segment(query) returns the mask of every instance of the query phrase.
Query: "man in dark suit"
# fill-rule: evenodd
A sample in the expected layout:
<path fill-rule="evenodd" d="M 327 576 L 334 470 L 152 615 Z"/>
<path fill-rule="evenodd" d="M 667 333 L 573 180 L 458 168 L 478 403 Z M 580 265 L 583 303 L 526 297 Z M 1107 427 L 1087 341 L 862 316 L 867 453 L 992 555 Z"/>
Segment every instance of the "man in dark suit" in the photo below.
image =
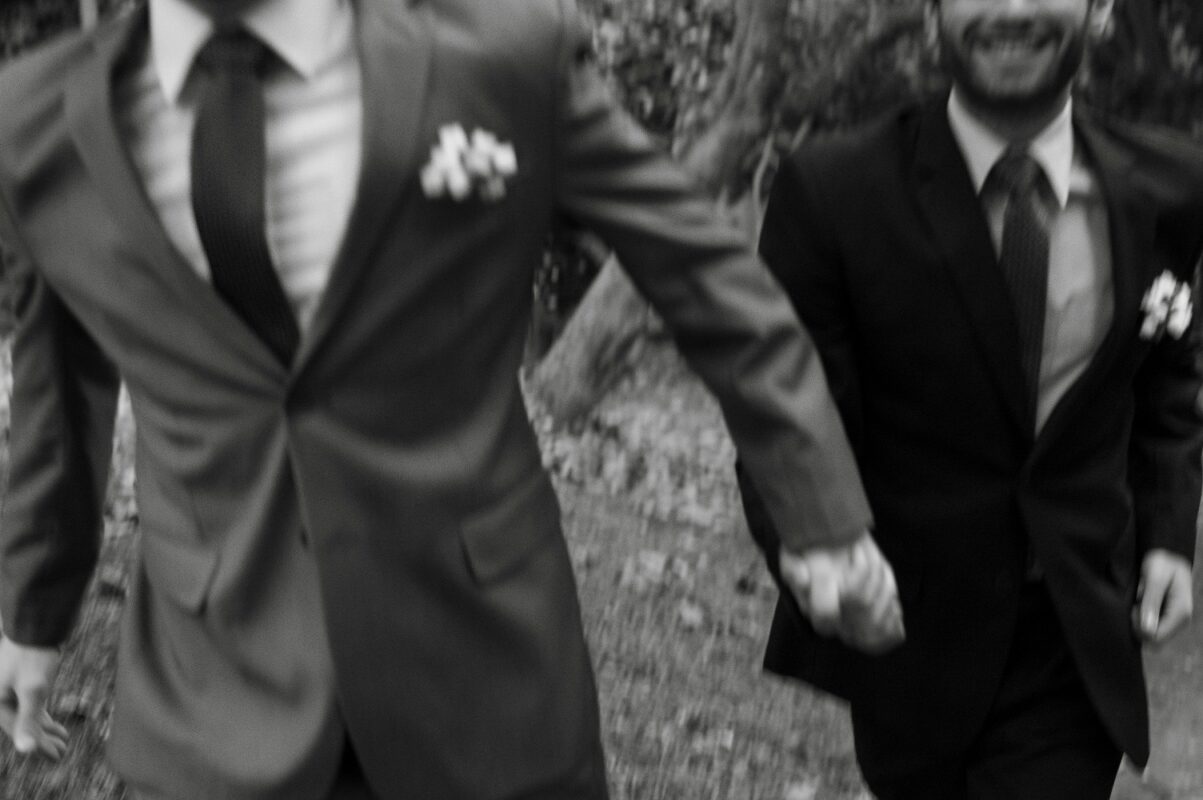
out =
<path fill-rule="evenodd" d="M 1203 243 L 1203 160 L 1195 144 L 1146 129 L 1099 123 L 1071 106 L 1070 88 L 1089 38 L 1105 33 L 1112 8 L 1109 0 L 944 0 L 927 5 L 928 31 L 952 80 L 952 93 L 824 143 L 806 146 L 783 164 L 769 202 L 760 248 L 815 338 L 857 458 L 877 524 L 874 535 L 894 568 L 907 624 L 907 643 L 883 656 L 867 657 L 814 633 L 786 601 L 778 605 L 766 665 L 849 699 L 859 763 L 870 787 L 882 798 L 1107 799 L 1122 752 L 1143 766 L 1150 750 L 1140 641 L 1163 642 L 1191 616 L 1190 571 L 1200 493 L 1200 377 L 1189 297 Z M 775 534 L 745 486 L 753 532 L 767 545 Z"/>
<path fill-rule="evenodd" d="M 606 794 L 594 685 L 555 497 L 524 411 L 517 378 L 535 265 L 553 215 L 568 214 L 608 239 L 723 405 L 731 432 L 782 536 L 781 559 L 807 573 L 801 604 L 848 639 L 871 648 L 898 635 L 890 571 L 866 532 L 871 520 L 844 432 L 813 348 L 776 282 L 680 173 L 612 103 L 588 57 L 588 37 L 569 0 L 154 0 L 88 34 L 66 36 L 8 68 L 0 80 L 0 237 L 16 255 L 11 278 L 16 317 L 10 475 L 0 534 L 0 722 L 21 750 L 60 755 L 66 732 L 45 714 L 45 696 L 95 560 L 119 379 L 127 385 L 135 418 L 141 545 L 121 641 L 110 759 L 138 796 L 158 798 L 598 798 Z M 849 616 L 839 600 L 851 591 L 862 610 Z"/>

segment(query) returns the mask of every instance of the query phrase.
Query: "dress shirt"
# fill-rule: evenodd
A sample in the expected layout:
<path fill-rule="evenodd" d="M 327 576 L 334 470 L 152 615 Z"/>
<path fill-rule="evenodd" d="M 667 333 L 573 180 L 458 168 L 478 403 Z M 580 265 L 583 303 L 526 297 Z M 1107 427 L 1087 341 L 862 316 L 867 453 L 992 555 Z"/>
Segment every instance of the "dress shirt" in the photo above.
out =
<path fill-rule="evenodd" d="M 1059 400 L 1087 368 L 1111 324 L 1114 304 L 1107 210 L 1097 179 L 1075 146 L 1071 102 L 1029 145 L 1029 153 L 1043 169 L 1056 202 L 1049 210 L 1049 262 L 1048 289 L 1037 402 L 1036 431 L 1041 429 Z M 949 100 L 947 115 L 986 215 L 996 254 L 1000 253 L 1006 202 L 1006 193 L 986 184 L 986 178 L 1009 144 L 969 112 L 954 89 Z"/>
<path fill-rule="evenodd" d="M 268 0 L 243 13 L 240 21 L 272 50 L 279 60 L 265 76 L 266 134 L 266 216 L 269 247 L 284 290 L 303 332 L 311 321 L 341 244 L 353 204 L 361 159 L 362 97 L 353 13 L 349 0 Z M 150 40 L 145 59 L 118 79 L 115 110 L 132 159 L 168 237 L 194 270 L 207 281 L 210 274 L 191 207 L 191 144 L 196 115 L 197 87 L 192 77 L 194 60 L 214 30 L 214 21 L 184 0 L 150 0 Z"/>

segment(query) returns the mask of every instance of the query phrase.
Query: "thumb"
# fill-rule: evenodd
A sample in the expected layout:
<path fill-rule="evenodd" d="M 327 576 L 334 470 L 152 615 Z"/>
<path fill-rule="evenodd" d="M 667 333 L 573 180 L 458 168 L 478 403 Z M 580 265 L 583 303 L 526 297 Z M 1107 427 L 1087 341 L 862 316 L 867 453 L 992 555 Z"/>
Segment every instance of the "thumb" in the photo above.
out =
<path fill-rule="evenodd" d="M 45 712 L 45 706 L 47 698 L 47 686 L 43 683 L 39 682 L 26 686 L 16 688 L 17 708 L 13 731 L 13 741 L 17 752 L 30 753 L 37 749 L 41 730 L 40 720 Z"/>
<path fill-rule="evenodd" d="M 811 584 L 811 571 L 804 557 L 792 553 L 782 548 L 779 555 L 779 569 L 781 576 L 803 613 L 809 614 L 809 595 Z"/>
<path fill-rule="evenodd" d="M 839 574 L 831 570 L 824 570 L 812 576 L 809 596 L 811 623 L 820 634 L 830 635 L 836 631 L 839 620 L 840 608 L 840 587 Z"/>

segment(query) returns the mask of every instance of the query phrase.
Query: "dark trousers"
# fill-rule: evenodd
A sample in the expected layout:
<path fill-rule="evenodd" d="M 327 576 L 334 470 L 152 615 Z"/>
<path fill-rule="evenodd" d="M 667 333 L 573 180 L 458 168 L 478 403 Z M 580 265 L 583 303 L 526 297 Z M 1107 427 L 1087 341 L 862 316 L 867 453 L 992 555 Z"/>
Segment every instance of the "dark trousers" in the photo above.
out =
<path fill-rule="evenodd" d="M 606 785 L 604 761 L 599 750 L 596 757 L 583 762 L 579 771 L 570 777 L 567 784 L 548 789 L 538 789 L 510 799 L 513 800 L 608 800 L 608 790 Z M 351 743 L 347 740 L 334 782 L 326 796 L 326 800 L 386 800 L 373 792 L 368 784 L 357 756 Z M 148 795 L 131 790 L 129 795 L 136 800 L 159 800 Z"/>
<path fill-rule="evenodd" d="M 599 752 L 598 757 L 582 763 L 579 773 L 573 775 L 568 782 L 549 789 L 535 790 L 529 793 L 523 793 L 511 800 L 607 800 L 604 760 Z M 352 745 L 348 739 L 337 777 L 327 800 L 384 800 L 373 793 L 369 787 Z"/>
<path fill-rule="evenodd" d="M 868 785 L 880 800 L 1108 800 L 1122 755 L 1106 732 L 1086 694 L 1043 583 L 1035 582 L 1024 585 L 1016 633 L 998 693 L 982 730 L 961 755 L 944 762 L 932 763 L 905 775 L 875 776 L 871 764 L 861 763 Z M 855 713 L 853 717 L 854 736 L 879 739 Z"/>

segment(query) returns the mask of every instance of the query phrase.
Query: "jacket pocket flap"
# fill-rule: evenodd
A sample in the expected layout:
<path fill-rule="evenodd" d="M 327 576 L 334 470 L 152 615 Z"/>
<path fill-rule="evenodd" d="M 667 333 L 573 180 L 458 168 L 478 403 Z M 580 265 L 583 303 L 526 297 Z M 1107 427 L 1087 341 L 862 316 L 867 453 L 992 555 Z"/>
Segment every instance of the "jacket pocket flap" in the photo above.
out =
<path fill-rule="evenodd" d="M 555 537 L 559 533 L 560 509 L 556 495 L 547 476 L 539 470 L 534 477 L 504 495 L 493 504 L 475 512 L 461 523 L 461 538 L 470 570 L 478 582 L 482 583 L 498 579 L 522 563 L 541 542 Z"/>
<path fill-rule="evenodd" d="M 217 554 L 199 545 L 180 541 L 147 532 L 142 541 L 142 551 L 143 563 L 152 587 L 172 599 L 183 608 L 197 614 L 203 609 L 218 561 Z"/>

